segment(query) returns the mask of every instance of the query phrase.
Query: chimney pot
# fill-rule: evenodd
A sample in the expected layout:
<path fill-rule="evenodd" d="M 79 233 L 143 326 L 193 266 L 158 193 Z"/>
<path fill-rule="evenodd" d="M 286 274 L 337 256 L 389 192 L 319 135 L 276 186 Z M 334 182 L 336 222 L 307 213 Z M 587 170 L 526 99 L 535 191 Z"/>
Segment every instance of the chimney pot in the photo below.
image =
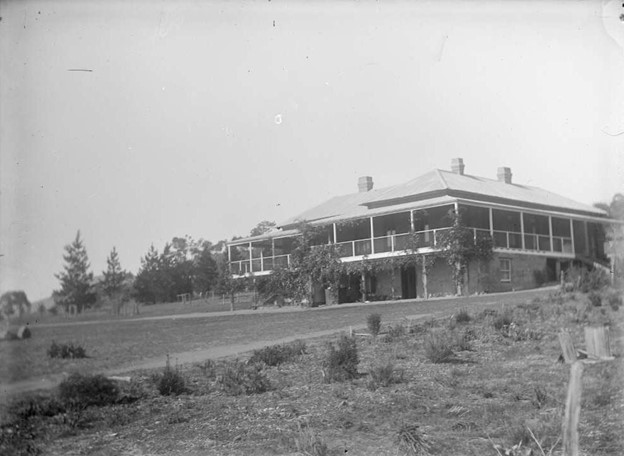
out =
<path fill-rule="evenodd" d="M 370 176 L 363 176 L 358 178 L 358 191 L 361 192 L 367 192 L 373 189 L 373 178 Z"/>
<path fill-rule="evenodd" d="M 510 184 L 512 183 L 512 173 L 510 168 L 508 167 L 499 167 L 497 171 L 497 175 L 498 181 Z"/>
<path fill-rule="evenodd" d="M 453 158 L 451 162 L 451 169 L 453 173 L 461 175 L 464 175 L 464 170 L 465 166 L 462 158 Z"/>

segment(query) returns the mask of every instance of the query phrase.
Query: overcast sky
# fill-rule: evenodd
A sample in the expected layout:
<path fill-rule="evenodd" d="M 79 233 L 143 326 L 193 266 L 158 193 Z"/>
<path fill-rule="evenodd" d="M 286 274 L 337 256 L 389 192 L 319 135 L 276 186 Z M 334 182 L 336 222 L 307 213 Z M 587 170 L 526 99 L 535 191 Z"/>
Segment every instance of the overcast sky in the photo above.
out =
<path fill-rule="evenodd" d="M 403 182 L 435 168 L 449 169 L 452 157 L 463 157 L 468 174 L 495 178 L 497 166 L 511 166 L 515 182 L 538 186 L 587 204 L 610 200 L 614 193 L 624 191 L 624 23 L 619 20 L 622 2 L 569 2 L 227 1 L 165 2 L 66 1 L 5 1 L 0 4 L 0 124 L 0 291 L 23 289 L 32 300 L 47 296 L 59 285 L 53 274 L 62 269 L 63 247 L 81 230 L 95 274 L 102 273 L 109 250 L 116 245 L 123 267 L 135 273 L 151 242 L 159 249 L 174 236 L 188 235 L 213 241 L 245 234 L 262 219 L 281 221 L 336 195 L 355 192 L 359 175 L 372 175 L 377 188 Z"/>

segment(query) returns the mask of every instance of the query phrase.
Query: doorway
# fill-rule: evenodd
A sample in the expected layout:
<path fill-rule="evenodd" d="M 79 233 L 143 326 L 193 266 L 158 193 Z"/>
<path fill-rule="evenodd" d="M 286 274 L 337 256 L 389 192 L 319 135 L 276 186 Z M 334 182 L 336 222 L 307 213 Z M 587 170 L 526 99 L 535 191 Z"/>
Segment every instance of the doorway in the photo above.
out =
<path fill-rule="evenodd" d="M 413 299 L 417 297 L 416 286 L 416 270 L 415 266 L 411 265 L 409 266 L 405 266 L 401 268 L 401 277 L 402 299 Z"/>

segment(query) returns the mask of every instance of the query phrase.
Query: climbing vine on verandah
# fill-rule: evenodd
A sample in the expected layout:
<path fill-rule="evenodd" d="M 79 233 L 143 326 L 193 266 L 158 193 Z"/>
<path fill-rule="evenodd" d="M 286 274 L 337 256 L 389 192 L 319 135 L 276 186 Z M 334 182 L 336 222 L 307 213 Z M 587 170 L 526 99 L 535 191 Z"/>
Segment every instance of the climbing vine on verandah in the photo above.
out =
<path fill-rule="evenodd" d="M 264 277 L 260 286 L 263 295 L 279 295 L 300 302 L 312 302 L 312 283 L 337 293 L 341 277 L 346 274 L 368 275 L 380 271 L 392 271 L 410 266 L 422 266 L 426 273 L 438 259 L 443 258 L 451 268 L 453 281 L 458 294 L 462 294 L 467 267 L 470 261 L 476 260 L 480 264 L 491 259 L 493 252 L 493 244 L 490 236 L 473 237 L 473 230 L 465 226 L 459 214 L 452 213 L 452 226 L 438 234 L 438 239 L 435 250 L 425 253 L 417 251 L 422 244 L 419 233 L 411 232 L 408 237 L 403 254 L 382 258 L 370 259 L 367 255 L 358 261 L 342 262 L 340 256 L 338 247 L 332 244 L 314 245 L 325 228 L 314 226 L 306 222 L 300 222 L 297 228 L 301 234 L 295 239 L 295 248 L 291 254 L 290 266 L 283 268 L 277 268 L 270 276 Z"/>
<path fill-rule="evenodd" d="M 446 261 L 452 270 L 452 275 L 457 294 L 462 294 L 468 264 L 473 260 L 477 261 L 479 265 L 490 260 L 493 254 L 493 245 L 492 238 L 488 235 L 481 235 L 474 238 L 473 230 L 465 226 L 462 220 L 461 214 L 452 212 L 452 226 L 448 229 L 441 233 L 438 244 L 441 249 L 440 254 Z"/>

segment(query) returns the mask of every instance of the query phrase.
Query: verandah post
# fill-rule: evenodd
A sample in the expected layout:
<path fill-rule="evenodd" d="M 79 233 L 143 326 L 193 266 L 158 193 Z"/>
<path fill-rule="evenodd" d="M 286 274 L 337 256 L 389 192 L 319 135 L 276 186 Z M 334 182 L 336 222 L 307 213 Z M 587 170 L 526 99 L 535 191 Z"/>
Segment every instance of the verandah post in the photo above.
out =
<path fill-rule="evenodd" d="M 422 258 L 422 274 L 423 288 L 424 298 L 428 300 L 428 294 L 427 275 L 427 263 L 426 265 L 427 260 L 425 255 L 423 255 Z"/>

